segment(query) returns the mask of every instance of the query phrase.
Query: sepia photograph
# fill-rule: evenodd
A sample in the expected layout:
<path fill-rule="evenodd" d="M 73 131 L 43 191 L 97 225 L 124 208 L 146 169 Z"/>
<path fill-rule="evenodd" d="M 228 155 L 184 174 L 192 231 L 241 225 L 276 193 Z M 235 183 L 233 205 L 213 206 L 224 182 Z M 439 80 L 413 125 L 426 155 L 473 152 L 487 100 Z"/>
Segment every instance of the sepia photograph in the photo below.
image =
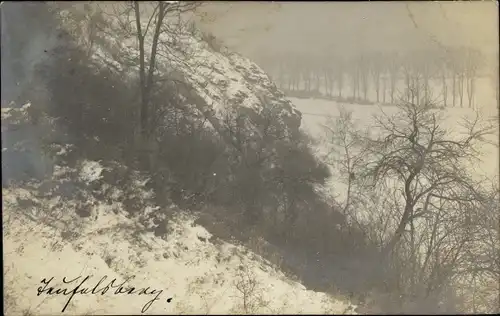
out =
<path fill-rule="evenodd" d="M 74 315 L 397 314 L 500 314 L 500 174 L 499 1 L 469 1 L 1 1 L 1 125 L 3 271 L 3 314 L 9 316 Z"/>

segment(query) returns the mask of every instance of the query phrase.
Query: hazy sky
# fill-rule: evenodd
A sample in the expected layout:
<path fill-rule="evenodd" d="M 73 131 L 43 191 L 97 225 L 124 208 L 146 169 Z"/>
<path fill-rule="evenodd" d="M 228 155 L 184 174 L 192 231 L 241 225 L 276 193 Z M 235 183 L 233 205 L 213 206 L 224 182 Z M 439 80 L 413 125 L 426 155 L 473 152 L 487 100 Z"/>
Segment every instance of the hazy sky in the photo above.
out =
<path fill-rule="evenodd" d="M 206 5 L 204 9 L 205 13 L 201 18 L 203 25 L 221 39 L 229 46 L 243 53 L 251 55 L 261 51 L 274 52 L 287 52 L 294 51 L 313 52 L 317 50 L 333 49 L 339 52 L 349 53 L 354 50 L 369 49 L 383 50 L 388 49 L 404 50 L 424 47 L 434 39 L 444 44 L 474 46 L 490 52 L 498 51 L 498 10 L 497 3 L 492 1 L 472 2 L 341 2 L 259 2 L 219 2 Z M 414 24 L 409 13 L 411 13 L 418 28 Z"/>

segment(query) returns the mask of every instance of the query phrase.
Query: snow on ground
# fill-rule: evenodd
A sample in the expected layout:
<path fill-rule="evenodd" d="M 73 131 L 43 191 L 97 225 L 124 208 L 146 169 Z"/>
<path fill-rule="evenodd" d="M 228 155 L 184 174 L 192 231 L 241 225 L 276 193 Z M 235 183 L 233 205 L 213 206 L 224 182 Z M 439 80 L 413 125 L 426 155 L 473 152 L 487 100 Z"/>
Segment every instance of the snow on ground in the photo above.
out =
<path fill-rule="evenodd" d="M 292 102 L 302 114 L 301 128 L 311 135 L 315 138 L 321 141 L 325 135 L 324 126 L 328 124 L 329 119 L 338 117 L 342 106 L 347 110 L 352 112 L 354 121 L 359 128 L 373 130 L 374 122 L 373 116 L 383 112 L 389 116 L 396 114 L 398 110 L 396 106 L 361 105 L 357 104 L 342 104 L 335 101 L 314 99 L 289 98 Z M 498 148 L 492 145 L 486 144 L 482 147 L 482 163 L 474 166 L 474 171 L 479 175 L 486 175 L 492 178 L 498 176 L 499 170 L 499 161 Z M 443 112 L 444 116 L 445 128 L 449 129 L 456 132 L 460 130 L 458 124 L 465 117 L 473 118 L 474 114 L 472 110 L 467 108 L 448 108 Z M 344 184 L 339 182 L 334 170 L 332 170 L 334 175 L 329 184 L 329 188 L 334 195 L 343 196 L 346 188 Z M 489 107 L 481 111 L 484 118 L 489 119 L 497 117 L 498 113 Z M 318 154 L 324 154 L 328 149 L 325 143 L 318 144 Z M 490 140 L 498 143 L 498 128 L 495 135 L 491 136 Z"/>
<path fill-rule="evenodd" d="M 163 290 L 146 314 L 173 313 L 244 313 L 242 293 L 237 290 L 239 280 L 242 287 L 248 287 L 248 301 L 257 300 L 249 312 L 272 313 L 343 313 L 349 307 L 346 303 L 334 300 L 325 294 L 306 290 L 302 285 L 287 280 L 284 275 L 265 263 L 262 259 L 242 248 L 225 243 L 214 245 L 208 241 L 209 233 L 200 226 L 193 225 L 194 219 L 186 216 L 171 223 L 172 233 L 167 241 L 154 237 L 151 233 L 139 234 L 134 241 L 131 237 L 133 223 L 125 217 L 110 213 L 100 216 L 99 221 L 85 225 L 79 236 L 70 242 L 64 241 L 59 232 L 52 228 L 29 220 L 16 212 L 16 198 L 24 190 L 4 191 L 4 218 L 9 217 L 9 228 L 5 229 L 5 281 L 7 294 L 16 300 L 16 306 L 7 314 L 18 314 L 27 309 L 34 314 L 59 314 L 71 296 L 36 294 L 42 279 L 54 278 L 49 286 L 73 289 L 87 276 L 91 276 L 80 288 L 93 288 L 102 277 L 107 276 L 106 282 L 101 283 L 100 289 L 116 277 L 118 285 L 128 277 L 135 276 L 127 285 Z M 114 295 L 112 287 L 108 295 L 74 295 L 65 312 L 72 314 L 139 313 L 155 295 Z M 65 286 L 61 281 L 64 276 L 70 280 L 81 277 L 73 283 Z M 255 280 L 255 290 L 250 290 Z"/>
<path fill-rule="evenodd" d="M 17 315 L 28 312 L 32 314 L 47 315 L 61 314 L 64 307 L 67 314 L 150 314 L 297 313 L 353 313 L 354 306 L 335 299 L 326 294 L 307 290 L 301 284 L 291 281 L 267 261 L 243 247 L 212 239 L 210 233 L 200 226 L 194 224 L 195 217 L 180 211 L 168 224 L 169 233 L 166 240 L 156 237 L 150 232 L 145 232 L 138 222 L 125 216 L 123 212 L 113 212 L 120 204 L 115 202 L 110 205 L 103 202 L 94 203 L 93 212 L 98 217 L 78 218 L 69 206 L 72 202 L 60 204 L 62 199 L 37 196 L 37 186 L 3 188 L 4 265 L 6 314 Z M 84 161 L 75 174 L 86 175 L 81 181 L 95 181 L 103 168 L 97 161 Z M 63 214 L 58 221 L 45 221 L 42 214 L 48 210 L 59 210 Z M 131 294 L 123 294 L 132 286 L 137 289 Z M 59 225 L 64 221 L 71 222 L 70 228 Z M 64 296 L 62 290 L 57 296 L 57 289 L 67 289 Z M 34 214 L 42 215 L 34 222 Z"/>
<path fill-rule="evenodd" d="M 85 160 L 82 164 L 82 169 L 80 173 L 80 175 L 81 179 L 88 183 L 94 182 L 102 177 L 101 174 L 103 170 L 103 169 L 98 162 Z"/>

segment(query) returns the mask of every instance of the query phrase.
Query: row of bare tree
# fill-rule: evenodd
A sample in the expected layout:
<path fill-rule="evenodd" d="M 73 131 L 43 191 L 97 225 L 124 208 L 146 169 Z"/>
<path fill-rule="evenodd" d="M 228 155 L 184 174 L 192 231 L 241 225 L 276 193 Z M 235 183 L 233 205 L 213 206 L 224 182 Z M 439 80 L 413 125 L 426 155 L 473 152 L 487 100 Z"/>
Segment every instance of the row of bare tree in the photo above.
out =
<path fill-rule="evenodd" d="M 467 47 L 417 51 L 406 54 L 396 52 L 384 53 L 380 52 L 368 53 L 361 53 L 347 57 L 336 54 L 328 53 L 314 55 L 296 54 L 269 55 L 260 57 L 260 64 L 270 73 L 281 88 L 295 94 L 309 95 L 322 93 L 329 97 L 333 97 L 335 91 L 337 99 L 394 104 L 401 94 L 405 95 L 410 90 L 415 90 L 416 103 L 430 96 L 424 95 L 431 91 L 431 87 L 440 85 L 439 98 L 444 106 L 464 106 L 473 107 L 476 82 L 483 65 L 483 56 L 479 50 Z M 369 95 L 370 90 L 375 92 L 373 96 Z M 450 92 L 452 97 L 448 99 Z"/>

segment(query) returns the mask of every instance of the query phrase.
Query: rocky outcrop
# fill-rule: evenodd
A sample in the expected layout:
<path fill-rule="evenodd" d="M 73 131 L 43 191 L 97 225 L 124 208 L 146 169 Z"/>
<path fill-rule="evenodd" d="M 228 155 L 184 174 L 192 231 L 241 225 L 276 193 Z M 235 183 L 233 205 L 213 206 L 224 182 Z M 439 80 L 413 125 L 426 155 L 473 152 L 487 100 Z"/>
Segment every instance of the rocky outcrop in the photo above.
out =
<path fill-rule="evenodd" d="M 239 54 L 229 51 L 225 47 L 211 43 L 214 39 L 205 35 L 192 27 L 175 25 L 175 32 L 161 32 L 156 59 L 158 71 L 156 77 L 164 83 L 175 83 L 177 92 L 183 96 L 186 102 L 186 106 L 193 105 L 207 118 L 215 129 L 226 111 L 237 109 L 257 116 L 267 110 L 272 110 L 276 120 L 275 124 L 284 130 L 287 134 L 298 132 L 302 115 L 276 86 L 265 72 L 253 62 Z M 83 39 L 81 45 L 86 45 L 94 60 L 101 66 L 105 66 L 120 74 L 124 78 L 138 79 L 138 59 L 139 53 L 135 31 L 135 23 L 130 23 L 129 29 L 124 30 L 121 21 L 127 17 L 112 16 L 88 9 L 78 23 L 70 22 L 69 13 L 62 11 L 61 15 L 63 23 L 71 34 L 78 34 L 84 30 L 88 30 L 90 21 L 99 21 L 102 31 L 94 33 L 97 39 L 91 45 Z M 153 33 L 150 29 L 145 38 L 146 53 L 151 51 Z M 249 119 L 247 123 L 249 130 L 258 130 Z M 144 18 L 143 30 L 147 25 L 148 19 Z"/>

